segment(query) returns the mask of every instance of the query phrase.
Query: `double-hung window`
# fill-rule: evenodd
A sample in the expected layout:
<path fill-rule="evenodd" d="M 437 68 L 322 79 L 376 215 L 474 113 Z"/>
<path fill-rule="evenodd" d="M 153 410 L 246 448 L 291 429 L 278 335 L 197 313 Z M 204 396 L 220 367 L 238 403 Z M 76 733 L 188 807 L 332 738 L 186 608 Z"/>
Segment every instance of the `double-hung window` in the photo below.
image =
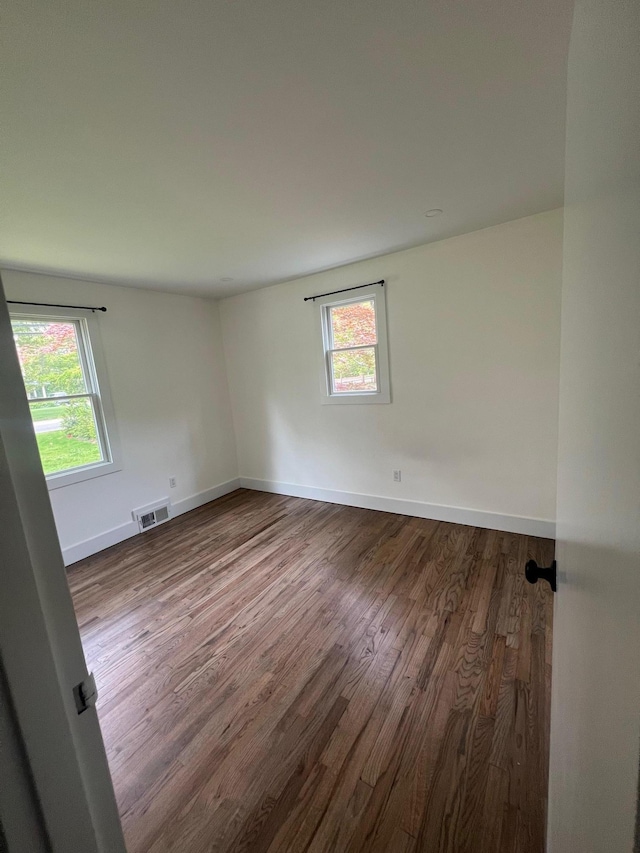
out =
<path fill-rule="evenodd" d="M 31 307 L 28 313 L 11 312 L 11 323 L 43 468 L 50 489 L 55 488 L 118 470 L 117 438 L 95 318 L 65 308 L 63 315 L 44 313 Z"/>
<path fill-rule="evenodd" d="M 319 297 L 315 302 L 319 306 L 322 337 L 322 371 L 321 384 L 324 403 L 390 403 L 390 385 L 384 289 L 380 284 L 345 293 L 345 299 L 338 296 Z"/>

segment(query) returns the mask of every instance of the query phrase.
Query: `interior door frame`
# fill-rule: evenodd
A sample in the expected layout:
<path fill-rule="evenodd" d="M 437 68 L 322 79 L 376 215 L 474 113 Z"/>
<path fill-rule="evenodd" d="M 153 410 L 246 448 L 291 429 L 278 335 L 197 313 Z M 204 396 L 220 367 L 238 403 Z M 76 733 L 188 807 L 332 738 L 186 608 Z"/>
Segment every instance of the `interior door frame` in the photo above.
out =
<path fill-rule="evenodd" d="M 33 798 L 30 807 L 40 812 L 47 848 L 54 853 L 80 850 L 86 853 L 125 853 L 124 840 L 95 706 L 78 713 L 73 690 L 88 674 L 48 493 L 22 379 L 2 283 L 0 277 L 0 517 L 3 523 L 0 538 L 0 567 L 2 591 L 0 598 L 0 660 L 15 722 L 15 754 L 23 755 L 24 772 L 32 784 L 24 787 L 23 799 Z M 18 792 L 0 790 L 0 815 L 12 805 L 7 799 Z M 7 837 L 5 841 L 9 850 L 24 850 Z"/>

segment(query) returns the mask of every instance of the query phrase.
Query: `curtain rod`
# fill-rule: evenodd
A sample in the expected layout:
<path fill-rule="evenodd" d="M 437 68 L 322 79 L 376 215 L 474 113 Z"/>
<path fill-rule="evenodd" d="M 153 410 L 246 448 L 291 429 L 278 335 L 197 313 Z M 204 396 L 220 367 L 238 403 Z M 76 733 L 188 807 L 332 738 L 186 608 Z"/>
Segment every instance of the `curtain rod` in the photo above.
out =
<path fill-rule="evenodd" d="M 383 279 L 378 281 L 367 284 L 365 284 L 344 289 L 315 295 L 310 297 L 305 297 L 303 301 L 314 301 L 319 298 L 330 295 L 334 295 L 342 293 L 376 285 L 384 286 L 385 280 Z"/>
<path fill-rule="evenodd" d="M 37 306 L 43 307 L 66 308 L 95 311 L 107 312 L 107 307 L 85 306 L 47 303 L 6 300 L 8 304 L 15 304 Z"/>

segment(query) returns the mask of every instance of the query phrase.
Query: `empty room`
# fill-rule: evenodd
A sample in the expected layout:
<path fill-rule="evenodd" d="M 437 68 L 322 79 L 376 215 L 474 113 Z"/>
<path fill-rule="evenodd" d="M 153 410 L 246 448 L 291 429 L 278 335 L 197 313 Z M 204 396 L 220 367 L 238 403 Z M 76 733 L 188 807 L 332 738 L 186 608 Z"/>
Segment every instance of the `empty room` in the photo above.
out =
<path fill-rule="evenodd" d="M 8 0 L 1 21 L 0 219 L 0 850 L 10 853 L 259 853 L 637 853 L 640 717 L 640 458 L 638 444 L 640 361 L 640 7 L 631 0 L 294 3 L 117 1 L 27 4 Z"/>

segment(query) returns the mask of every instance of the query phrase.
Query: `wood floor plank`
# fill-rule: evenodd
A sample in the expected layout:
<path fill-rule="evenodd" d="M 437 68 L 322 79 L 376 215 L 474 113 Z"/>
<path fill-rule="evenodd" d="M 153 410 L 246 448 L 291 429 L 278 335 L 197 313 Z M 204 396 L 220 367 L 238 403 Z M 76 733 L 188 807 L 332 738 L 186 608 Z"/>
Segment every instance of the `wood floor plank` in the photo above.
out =
<path fill-rule="evenodd" d="M 95 671 L 100 693 L 98 709 L 129 853 L 204 853 L 232 851 L 310 853 L 500 853 L 543 853 L 546 816 L 553 599 L 546 584 L 525 585 L 523 573 L 526 558 L 547 566 L 553 557 L 552 541 L 269 494 L 240 490 L 70 567 L 69 578 L 88 664 Z"/>

